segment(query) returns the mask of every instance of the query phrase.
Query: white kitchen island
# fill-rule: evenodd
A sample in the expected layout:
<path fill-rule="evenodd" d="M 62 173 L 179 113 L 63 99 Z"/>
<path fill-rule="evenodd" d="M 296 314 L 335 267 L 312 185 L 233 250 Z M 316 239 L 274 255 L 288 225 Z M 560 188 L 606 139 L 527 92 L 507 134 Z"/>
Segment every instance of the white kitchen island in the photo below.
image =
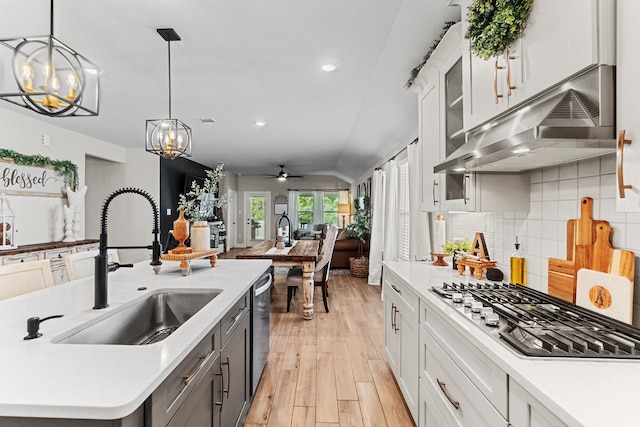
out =
<path fill-rule="evenodd" d="M 460 420 L 473 409 L 482 415 L 487 415 L 486 420 L 500 412 L 502 422 L 494 425 L 520 426 L 518 417 L 534 417 L 545 422 L 531 425 L 618 427 L 640 425 L 639 387 L 640 379 L 640 360 L 628 360 L 528 357 L 522 355 L 478 328 L 479 327 L 429 290 L 433 286 L 440 286 L 445 282 L 470 281 L 448 267 L 435 267 L 430 264 L 411 262 L 385 262 L 385 290 L 397 295 L 387 295 L 396 301 L 407 300 L 409 307 L 414 303 L 408 299 L 419 299 L 414 306 L 420 305 L 420 342 L 426 333 L 424 318 L 439 325 L 446 334 L 436 335 L 440 345 L 427 337 L 427 344 L 437 347 L 434 352 L 445 367 L 460 369 L 465 386 L 456 391 L 454 382 L 444 381 L 441 375 L 443 404 L 435 411 L 425 411 L 435 393 L 426 390 L 427 376 L 422 366 L 416 368 L 419 381 L 414 385 L 409 377 L 397 382 L 411 388 L 409 395 L 413 396 L 413 389 L 419 386 L 419 401 L 415 409 L 420 414 L 416 421 L 419 427 L 426 425 L 463 425 L 476 426 L 485 425 L 480 419 Z M 396 303 L 389 319 L 392 327 L 398 328 L 397 319 L 416 317 L 401 303 Z M 463 393 L 482 397 L 465 406 Z M 422 363 L 424 349 L 410 342 L 411 351 L 419 352 Z M 491 378 L 487 372 L 497 369 L 504 376 Z M 459 397 L 460 410 L 451 405 Z M 476 381 L 482 375 L 492 381 Z M 446 337 L 455 337 L 457 342 L 447 342 Z M 391 287 L 396 282 L 401 293 Z M 442 348 L 454 349 L 442 353 Z M 440 394 L 437 384 L 433 389 Z M 489 363 L 479 364 L 478 359 Z M 400 357 L 401 361 L 413 359 Z M 426 407 L 424 394 L 428 395 Z M 485 399 L 491 404 L 480 402 Z"/>
<path fill-rule="evenodd" d="M 240 299 L 245 295 L 252 285 L 270 266 L 270 261 L 220 260 L 213 269 L 207 260 L 193 260 L 191 275 L 183 276 L 177 263 L 164 263 L 159 275 L 154 274 L 148 261 L 136 264 L 132 269 L 122 268 L 109 275 L 108 308 L 100 310 L 93 310 L 94 289 L 93 277 L 82 279 L 0 302 L 0 417 L 16 417 L 111 420 L 123 418 L 138 410 L 150 395 Z M 66 344 L 55 342 L 80 325 L 93 322 L 128 302 L 160 289 L 178 290 L 191 289 L 220 289 L 221 293 L 168 337 L 157 343 L 143 346 Z M 30 316 L 43 318 L 60 314 L 64 317 L 44 321 L 40 326 L 41 338 L 25 340 L 27 320 Z"/>

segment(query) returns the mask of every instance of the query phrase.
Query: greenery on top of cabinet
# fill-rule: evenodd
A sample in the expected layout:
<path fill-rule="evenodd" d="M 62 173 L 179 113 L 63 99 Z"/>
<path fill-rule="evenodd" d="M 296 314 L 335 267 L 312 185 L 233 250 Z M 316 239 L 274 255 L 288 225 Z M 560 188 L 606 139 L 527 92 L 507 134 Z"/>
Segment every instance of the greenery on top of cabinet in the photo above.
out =
<path fill-rule="evenodd" d="M 474 0 L 468 9 L 467 21 L 470 23 L 464 38 L 470 39 L 471 49 L 478 57 L 487 60 L 504 52 L 512 43 L 516 41 L 525 25 L 534 0 Z"/>
<path fill-rule="evenodd" d="M 434 40 L 430 47 L 428 51 L 417 66 L 412 69 L 410 73 L 410 77 L 405 85 L 406 88 L 410 88 L 417 77 L 420 71 L 432 54 L 450 27 L 456 23 L 456 21 L 446 21 L 442 31 L 438 38 Z"/>

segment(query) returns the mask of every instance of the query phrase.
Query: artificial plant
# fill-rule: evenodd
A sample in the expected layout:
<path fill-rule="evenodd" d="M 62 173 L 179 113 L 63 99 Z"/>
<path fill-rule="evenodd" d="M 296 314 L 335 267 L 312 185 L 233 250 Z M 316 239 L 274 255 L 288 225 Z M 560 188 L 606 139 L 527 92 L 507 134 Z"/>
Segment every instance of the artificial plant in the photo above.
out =
<path fill-rule="evenodd" d="M 194 179 L 191 184 L 191 188 L 189 192 L 179 195 L 179 207 L 183 208 L 185 218 L 191 222 L 206 220 L 214 216 L 215 209 L 223 207 L 227 205 L 227 196 L 215 197 L 218 190 L 219 183 L 224 175 L 222 171 L 223 164 L 217 166 L 214 170 L 206 170 L 206 177 L 201 187 Z"/>

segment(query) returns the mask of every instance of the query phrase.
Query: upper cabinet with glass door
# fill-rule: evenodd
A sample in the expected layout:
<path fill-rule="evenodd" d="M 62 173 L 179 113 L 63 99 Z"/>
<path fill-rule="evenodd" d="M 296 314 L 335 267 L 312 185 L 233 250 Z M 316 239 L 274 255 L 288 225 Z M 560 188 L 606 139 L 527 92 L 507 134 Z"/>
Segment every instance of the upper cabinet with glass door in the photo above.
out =
<path fill-rule="evenodd" d="M 609 0 L 535 0 L 522 36 L 508 51 L 496 58 L 486 61 L 475 56 L 469 49 L 469 41 L 464 39 L 463 70 L 463 89 L 465 94 L 464 123 L 465 130 L 470 130 L 503 113 L 507 110 L 597 64 L 615 65 L 615 20 L 616 2 Z M 463 22 L 463 33 L 467 30 L 466 13 Z"/>

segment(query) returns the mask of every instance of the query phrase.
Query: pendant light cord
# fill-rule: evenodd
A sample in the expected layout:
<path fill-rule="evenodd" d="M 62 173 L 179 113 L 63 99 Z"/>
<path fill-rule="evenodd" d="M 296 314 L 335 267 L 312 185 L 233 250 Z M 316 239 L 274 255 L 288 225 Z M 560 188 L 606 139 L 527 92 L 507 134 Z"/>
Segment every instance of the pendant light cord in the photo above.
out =
<path fill-rule="evenodd" d="M 172 100 L 171 93 L 172 95 L 171 88 L 171 52 L 170 45 L 171 41 L 169 40 L 167 41 L 168 45 L 168 66 L 169 86 L 169 119 L 173 118 L 172 117 L 172 115 L 171 108 Z"/>

